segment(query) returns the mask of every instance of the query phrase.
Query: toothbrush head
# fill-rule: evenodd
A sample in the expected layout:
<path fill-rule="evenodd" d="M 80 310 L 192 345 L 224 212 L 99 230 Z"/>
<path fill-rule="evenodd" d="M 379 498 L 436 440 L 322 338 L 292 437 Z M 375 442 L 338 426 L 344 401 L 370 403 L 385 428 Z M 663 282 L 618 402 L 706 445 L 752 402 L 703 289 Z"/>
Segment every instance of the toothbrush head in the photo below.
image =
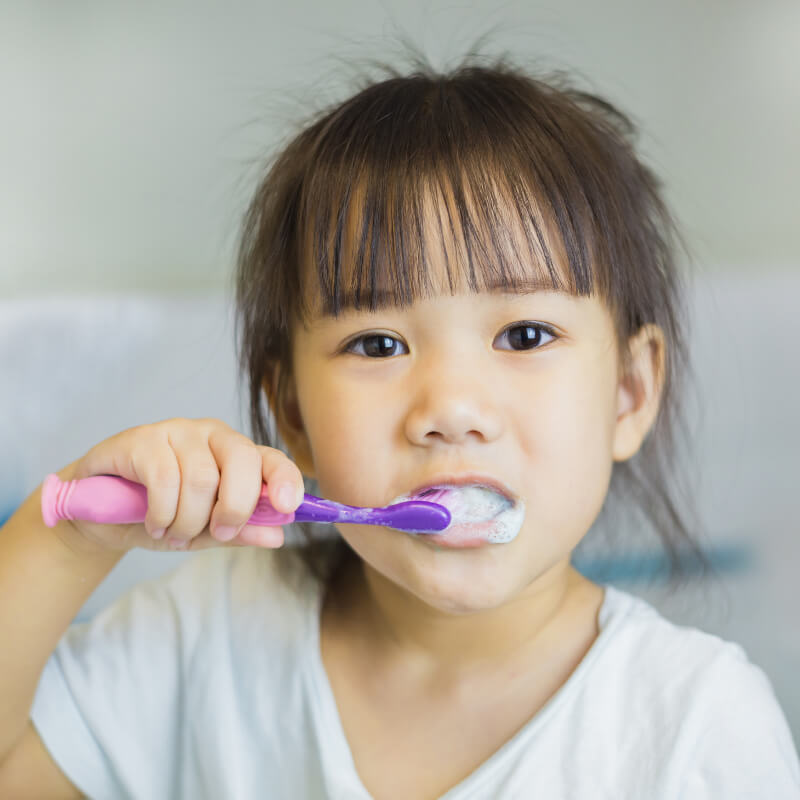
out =
<path fill-rule="evenodd" d="M 380 524 L 410 533 L 435 533 L 445 530 L 451 523 L 451 513 L 445 506 L 431 502 L 419 500 L 413 500 L 399 503 L 382 508 L 371 509 L 374 524 Z"/>
<path fill-rule="evenodd" d="M 339 522 L 355 524 L 380 525 L 411 533 L 437 533 L 447 528 L 451 521 L 451 511 L 441 504 L 414 499 L 379 508 L 353 506 L 322 498 L 306 493 L 302 502 L 295 511 L 287 514 L 276 511 L 270 502 L 265 484 L 254 513 L 249 520 L 250 524 L 265 525 L 283 525 L 294 521 L 301 522 L 332 523 Z"/>

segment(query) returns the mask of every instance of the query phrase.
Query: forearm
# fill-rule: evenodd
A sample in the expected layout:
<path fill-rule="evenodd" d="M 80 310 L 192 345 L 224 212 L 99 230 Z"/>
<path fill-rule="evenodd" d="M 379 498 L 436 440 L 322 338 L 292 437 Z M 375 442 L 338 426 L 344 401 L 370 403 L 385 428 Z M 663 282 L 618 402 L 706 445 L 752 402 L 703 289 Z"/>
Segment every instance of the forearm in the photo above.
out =
<path fill-rule="evenodd" d="M 0 530 L 0 709 L 0 762 L 25 731 L 36 689 L 43 667 L 63 634 L 89 596 L 122 557 L 124 552 L 92 552 L 80 547 L 76 532 L 62 521 L 53 529 L 44 526 L 40 510 L 41 494 L 38 487 Z M 69 467 L 58 474 L 63 479 L 69 476 Z"/>

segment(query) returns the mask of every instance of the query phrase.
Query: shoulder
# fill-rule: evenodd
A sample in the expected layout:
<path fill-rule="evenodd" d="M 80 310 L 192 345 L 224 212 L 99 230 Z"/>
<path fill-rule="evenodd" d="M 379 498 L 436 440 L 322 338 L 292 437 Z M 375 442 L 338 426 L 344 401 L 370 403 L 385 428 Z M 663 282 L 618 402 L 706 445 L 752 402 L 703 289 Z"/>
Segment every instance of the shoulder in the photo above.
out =
<path fill-rule="evenodd" d="M 800 764 L 788 723 L 769 679 L 763 669 L 750 661 L 744 649 L 736 643 L 727 642 L 708 668 L 698 689 L 696 705 L 687 724 L 691 726 L 691 751 L 687 760 L 686 785 L 693 790 L 690 796 L 700 796 L 800 798 Z"/>
<path fill-rule="evenodd" d="M 746 654 L 740 645 L 709 632 L 691 626 L 678 624 L 665 617 L 658 609 L 642 598 L 611 586 L 606 586 L 606 601 L 601 611 L 600 627 L 613 630 L 613 645 L 609 652 L 615 661 L 632 663 L 646 674 L 671 674 L 670 686 L 695 685 L 714 662 L 747 661 Z"/>
<path fill-rule="evenodd" d="M 776 797 L 800 797 L 800 768 L 788 724 L 764 669 L 751 661 L 742 645 L 693 627 L 673 623 L 645 600 L 608 586 L 606 613 L 610 636 L 596 677 L 606 686 L 617 686 L 617 702 L 624 696 L 625 711 L 616 710 L 619 737 L 638 752 L 646 751 L 682 781 L 709 783 L 708 796 L 698 789 L 685 797 L 721 796 L 732 797 L 768 796 L 733 787 L 747 787 L 749 779 L 762 782 L 762 787 L 794 787 L 792 794 L 771 794 Z"/>
<path fill-rule="evenodd" d="M 703 698 L 710 702 L 724 695 L 730 685 L 746 685 L 758 694 L 772 694 L 772 688 L 763 670 L 749 659 L 745 649 L 738 643 L 697 628 L 672 622 L 645 600 L 612 587 L 607 587 L 606 620 L 609 629 L 614 628 L 605 657 L 614 669 L 637 674 L 640 678 L 630 684 L 661 695 L 669 694 L 674 701 L 681 697 L 694 703 Z"/>

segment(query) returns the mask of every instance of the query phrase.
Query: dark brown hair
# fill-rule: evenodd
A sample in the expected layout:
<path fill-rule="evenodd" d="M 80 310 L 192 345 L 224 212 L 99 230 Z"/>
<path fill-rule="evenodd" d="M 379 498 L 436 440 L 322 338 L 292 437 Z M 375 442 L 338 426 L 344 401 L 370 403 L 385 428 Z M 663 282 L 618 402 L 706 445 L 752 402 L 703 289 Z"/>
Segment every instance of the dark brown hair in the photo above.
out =
<path fill-rule="evenodd" d="M 440 74 L 419 56 L 405 75 L 385 64 L 382 79 L 370 78 L 347 99 L 313 115 L 270 162 L 245 215 L 236 270 L 237 336 L 241 371 L 248 376 L 250 419 L 254 441 L 283 449 L 262 384 L 280 363 L 280 379 L 270 392 L 279 407 L 292 366 L 290 336 L 293 322 L 309 319 L 307 282 L 315 278 L 324 313 L 335 315 L 349 306 L 375 309 L 385 303 L 403 306 L 442 288 L 432 286 L 426 266 L 425 208 L 432 198 L 446 210 L 438 248 L 447 240 L 457 242 L 457 252 L 445 253 L 451 289 L 459 277 L 475 292 L 497 282 L 512 289 L 523 275 L 580 296 L 596 294 L 606 303 L 614 319 L 621 370 L 629 364 L 626 342 L 646 323 L 656 323 L 667 340 L 664 385 L 657 419 L 638 452 L 628 461 L 614 463 L 609 494 L 627 511 L 633 503 L 652 524 L 669 558 L 671 581 L 684 576 L 687 550 L 706 573 L 711 567 L 684 519 L 693 507 L 689 490 L 677 499 L 676 435 L 683 422 L 680 412 L 684 378 L 688 375 L 684 287 L 674 253 L 684 245 L 660 194 L 660 182 L 634 151 L 635 126 L 627 116 L 597 95 L 574 87 L 563 71 L 537 78 L 502 57 L 483 63 L 471 55 L 456 68 Z M 308 523 L 299 525 L 308 542 L 301 554 L 319 577 L 325 575 L 321 548 Z M 349 549 L 342 540 L 328 546 L 340 556 Z"/>

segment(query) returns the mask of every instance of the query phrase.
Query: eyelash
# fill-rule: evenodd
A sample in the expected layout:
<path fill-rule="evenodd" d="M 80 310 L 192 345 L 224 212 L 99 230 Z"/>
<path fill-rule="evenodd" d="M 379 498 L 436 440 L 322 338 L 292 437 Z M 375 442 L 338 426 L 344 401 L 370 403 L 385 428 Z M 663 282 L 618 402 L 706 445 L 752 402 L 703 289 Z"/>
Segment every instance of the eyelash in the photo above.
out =
<path fill-rule="evenodd" d="M 556 341 L 559 337 L 551 327 L 541 323 L 529 322 L 526 321 L 513 324 L 502 331 L 500 335 L 504 335 L 510 331 L 519 328 L 532 328 L 549 335 Z M 349 341 L 342 349 L 342 353 L 351 353 L 355 355 L 363 355 L 353 351 L 353 346 L 365 340 L 376 337 L 380 337 L 392 339 L 399 342 L 398 338 L 389 334 L 379 333 L 363 334 Z M 541 349 L 544 345 L 540 345 L 534 347 L 517 350 L 511 350 L 514 352 L 529 352 Z M 363 357 L 379 359 L 384 359 L 392 357 L 390 356 L 368 356 L 365 352 Z"/>

